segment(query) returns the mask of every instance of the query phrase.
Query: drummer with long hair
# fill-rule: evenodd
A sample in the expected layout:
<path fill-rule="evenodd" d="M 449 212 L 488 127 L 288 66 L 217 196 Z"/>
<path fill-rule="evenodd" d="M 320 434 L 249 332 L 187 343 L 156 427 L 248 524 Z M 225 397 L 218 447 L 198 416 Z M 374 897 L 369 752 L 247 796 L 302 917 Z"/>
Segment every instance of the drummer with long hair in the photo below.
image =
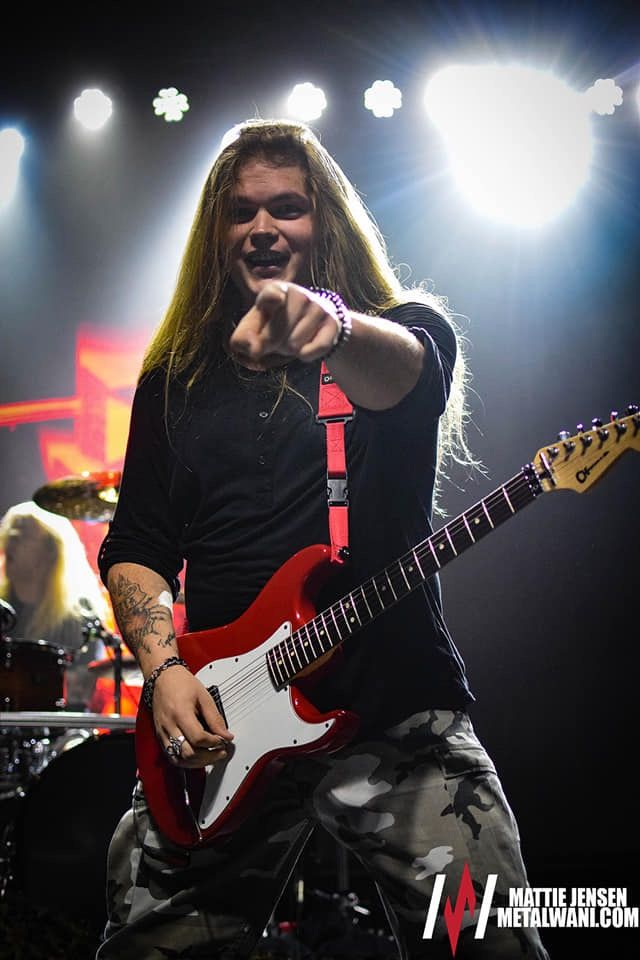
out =
<path fill-rule="evenodd" d="M 70 659 L 66 674 L 66 704 L 69 709 L 85 709 L 95 681 L 86 667 L 91 660 L 104 655 L 103 642 L 95 636 L 94 626 L 107 622 L 108 607 L 97 579 L 88 561 L 83 544 L 71 522 L 66 518 L 42 509 L 35 502 L 29 501 L 10 506 L 0 523 L 0 598 L 11 604 L 17 619 L 9 631 L 12 641 L 36 642 L 44 641 L 65 651 Z"/>

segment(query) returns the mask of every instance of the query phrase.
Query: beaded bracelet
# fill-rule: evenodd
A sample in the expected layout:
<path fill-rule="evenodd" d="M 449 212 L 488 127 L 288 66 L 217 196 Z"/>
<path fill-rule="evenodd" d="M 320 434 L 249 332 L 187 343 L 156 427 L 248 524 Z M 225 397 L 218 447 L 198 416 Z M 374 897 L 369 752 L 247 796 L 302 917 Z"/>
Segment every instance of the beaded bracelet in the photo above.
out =
<path fill-rule="evenodd" d="M 340 325 L 340 329 L 331 347 L 323 359 L 325 360 L 332 356 L 338 348 L 348 342 L 352 333 L 352 322 L 351 317 L 341 296 L 335 292 L 324 288 L 312 287 L 309 289 L 317 295 L 331 301 L 335 308 L 338 320 Z"/>
<path fill-rule="evenodd" d="M 179 665 L 189 669 L 188 665 L 184 659 L 176 656 L 173 656 L 168 658 L 155 668 L 144 682 L 142 690 L 142 700 L 148 709 L 152 710 L 153 696 L 155 683 L 159 675 L 168 668 L 175 665 Z"/>

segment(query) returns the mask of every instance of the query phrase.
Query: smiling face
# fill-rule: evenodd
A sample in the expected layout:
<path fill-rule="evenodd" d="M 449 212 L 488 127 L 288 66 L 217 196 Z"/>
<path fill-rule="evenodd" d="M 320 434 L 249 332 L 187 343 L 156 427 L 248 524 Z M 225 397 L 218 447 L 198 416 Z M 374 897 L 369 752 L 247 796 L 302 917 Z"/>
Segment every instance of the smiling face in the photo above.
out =
<path fill-rule="evenodd" d="M 313 234 L 313 211 L 303 171 L 299 166 L 278 166 L 263 160 L 254 159 L 241 166 L 234 190 L 233 220 L 229 232 L 231 279 L 240 293 L 244 307 L 249 309 L 263 285 L 273 280 L 292 282 L 307 286 L 311 283 L 310 257 Z"/>

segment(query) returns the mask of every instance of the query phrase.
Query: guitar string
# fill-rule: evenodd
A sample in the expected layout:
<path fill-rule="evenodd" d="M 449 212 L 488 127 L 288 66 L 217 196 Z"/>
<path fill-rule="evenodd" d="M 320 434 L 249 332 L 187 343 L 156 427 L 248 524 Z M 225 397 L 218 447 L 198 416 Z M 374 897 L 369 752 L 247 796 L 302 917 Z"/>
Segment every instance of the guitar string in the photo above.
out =
<path fill-rule="evenodd" d="M 225 679 L 218 687 L 225 711 L 234 707 L 234 699 L 244 699 L 251 691 L 252 684 L 261 682 L 267 676 L 272 687 L 265 654 L 261 655 Z M 294 654 L 300 663 L 298 651 L 300 630 L 308 628 L 319 621 L 324 624 L 324 618 L 333 610 L 333 615 L 344 616 L 340 608 L 345 596 L 302 626 L 289 638 L 274 645 L 271 649 L 279 648 L 293 664 Z M 452 538 L 463 532 L 469 533 L 464 520 L 481 508 L 484 503 L 488 510 L 497 505 L 508 506 L 502 487 L 446 525 Z M 521 474 L 503 486 L 508 490 L 509 498 L 517 511 L 533 497 L 528 478 Z M 388 567 L 385 572 L 392 574 L 417 554 L 419 558 L 432 557 L 430 542 L 445 532 L 443 527 Z M 376 594 L 375 580 L 383 574 L 379 573 L 359 588 L 355 588 L 349 596 L 361 592 L 366 601 L 373 601 Z M 402 598 L 412 591 L 406 589 L 397 598 Z M 303 670 L 309 663 L 302 663 L 297 670 Z M 381 613 L 387 608 L 384 604 L 377 612 Z M 334 648 L 332 644 L 323 654 Z"/>

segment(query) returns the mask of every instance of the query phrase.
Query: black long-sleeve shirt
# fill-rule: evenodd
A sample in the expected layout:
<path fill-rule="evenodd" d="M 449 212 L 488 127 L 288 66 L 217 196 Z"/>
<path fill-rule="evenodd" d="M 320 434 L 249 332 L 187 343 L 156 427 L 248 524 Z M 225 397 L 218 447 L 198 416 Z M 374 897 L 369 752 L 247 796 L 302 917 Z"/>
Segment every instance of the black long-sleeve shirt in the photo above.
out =
<path fill-rule="evenodd" d="M 320 365 L 292 362 L 286 370 L 290 389 L 278 400 L 271 373 L 244 371 L 239 375 L 230 359 L 214 369 L 187 394 L 177 382 L 172 386 L 165 418 L 164 373 L 158 370 L 145 377 L 136 391 L 118 505 L 99 557 L 104 582 L 111 564 L 134 561 L 155 570 L 177 589 L 177 577 L 186 559 L 185 600 L 189 630 L 200 630 L 231 622 L 247 609 L 272 574 L 295 552 L 313 543 L 329 543 L 326 485 L 326 439 L 324 426 L 316 422 Z M 419 381 L 406 397 L 391 409 L 373 412 L 359 407 L 346 429 L 351 560 L 320 597 L 320 609 L 374 575 L 430 534 L 439 418 L 446 405 L 456 353 L 455 335 L 445 318 L 421 304 L 405 304 L 387 312 L 386 317 L 407 326 L 423 343 L 426 355 Z M 314 688 L 313 699 L 322 710 L 338 705 L 359 713 L 363 732 L 382 728 L 421 709 L 463 707 L 472 699 L 461 660 L 443 620 L 438 579 L 434 577 L 343 644 L 343 661 Z"/>

